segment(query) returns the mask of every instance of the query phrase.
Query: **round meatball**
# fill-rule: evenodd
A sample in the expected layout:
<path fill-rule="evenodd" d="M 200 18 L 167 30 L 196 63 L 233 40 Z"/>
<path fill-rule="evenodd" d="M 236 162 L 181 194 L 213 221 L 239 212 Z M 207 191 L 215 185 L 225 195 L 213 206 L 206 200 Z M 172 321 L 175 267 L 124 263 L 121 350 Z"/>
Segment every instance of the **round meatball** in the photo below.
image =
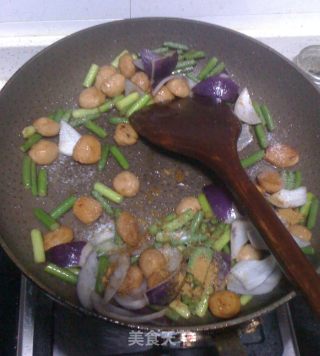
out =
<path fill-rule="evenodd" d="M 122 55 L 119 60 L 119 69 L 121 73 L 122 74 L 127 78 L 131 78 L 135 73 L 136 72 L 136 68 L 133 62 L 133 60 L 132 56 L 128 53 L 127 53 L 123 55 Z"/>
<path fill-rule="evenodd" d="M 156 94 L 154 97 L 154 102 L 157 103 L 163 103 L 171 101 L 174 99 L 174 96 L 168 88 L 164 85 Z"/>
<path fill-rule="evenodd" d="M 161 269 L 157 271 L 152 273 L 148 278 L 147 281 L 148 288 L 150 288 L 150 289 L 155 287 L 166 280 L 169 276 L 169 272 L 168 271 L 164 269 Z"/>
<path fill-rule="evenodd" d="M 194 211 L 195 212 L 201 209 L 200 203 L 199 202 L 197 198 L 192 196 L 188 196 L 190 197 L 186 197 L 181 200 L 176 208 L 176 213 L 179 215 L 186 211 L 190 209 Z"/>
<path fill-rule="evenodd" d="M 138 177 L 136 176 L 132 173 L 128 171 L 123 171 L 117 175 L 113 180 L 113 186 L 116 191 L 121 195 L 125 197 L 131 197 L 135 196 L 138 192 L 139 191 L 140 183 Z"/>
<path fill-rule="evenodd" d="M 95 81 L 95 87 L 99 90 L 101 90 L 101 85 L 102 87 L 103 82 L 110 78 L 111 76 L 117 73 L 117 72 L 116 68 L 110 65 L 103 65 L 105 66 L 101 66 L 97 74 Z"/>
<path fill-rule="evenodd" d="M 49 118 L 45 117 L 40 117 L 42 118 L 39 118 L 33 122 L 33 126 L 36 130 L 39 133 L 43 136 L 48 137 L 56 136 L 59 132 L 60 128 L 60 124 L 53 120 Z"/>
<path fill-rule="evenodd" d="M 53 231 L 48 232 L 43 236 L 44 250 L 46 251 L 55 246 L 62 244 L 68 243 L 72 241 L 74 237 L 73 231 L 70 227 L 64 226 L 60 226 L 60 227 Z"/>
<path fill-rule="evenodd" d="M 101 88 L 102 92 L 108 96 L 109 97 L 114 97 L 119 95 L 122 94 L 125 88 L 125 78 L 122 74 L 116 73 L 110 77 L 102 83 Z"/>
<path fill-rule="evenodd" d="M 97 220 L 101 215 L 102 213 L 102 207 L 100 203 L 94 199 L 90 197 L 83 196 L 79 198 L 78 198 L 75 203 L 73 207 L 73 212 L 76 217 L 82 222 L 85 224 L 90 224 Z"/>
<path fill-rule="evenodd" d="M 46 140 L 43 140 L 43 139 L 38 142 L 32 146 L 28 153 L 32 160 L 36 163 L 40 165 L 48 165 L 55 161 L 58 156 L 58 147 L 56 143 Z"/>
<path fill-rule="evenodd" d="M 80 107 L 88 109 L 95 108 L 101 105 L 105 102 L 105 95 L 99 90 L 95 87 L 90 87 L 85 89 L 81 92 L 81 93 L 79 97 L 79 103 Z"/>
<path fill-rule="evenodd" d="M 150 277 L 154 272 L 157 272 L 162 269 L 166 270 L 166 265 L 167 265 L 165 257 L 159 250 L 152 248 L 150 248 L 143 251 L 139 258 L 139 266 L 141 269 L 143 273 L 146 278 Z"/>
<path fill-rule="evenodd" d="M 129 267 L 128 271 L 125 278 L 120 287 L 118 290 L 119 293 L 124 294 L 130 294 L 136 289 L 140 288 L 141 285 L 144 279 L 143 273 L 142 273 L 141 269 L 137 266 L 134 265 Z"/>
<path fill-rule="evenodd" d="M 150 81 L 148 77 L 144 72 L 140 71 L 134 74 L 131 79 L 132 82 L 145 92 L 146 92 L 150 91 L 151 85 Z"/>
<path fill-rule="evenodd" d="M 230 291 L 225 290 L 223 291 L 219 291 L 210 296 L 209 301 L 209 308 L 212 314 L 217 317 L 225 319 L 231 318 L 237 315 L 240 311 L 241 304 L 240 303 L 240 297 L 236 294 Z"/>
<path fill-rule="evenodd" d="M 130 124 L 123 123 L 117 125 L 116 128 L 115 132 L 113 137 L 115 141 L 119 146 L 123 146 L 132 145 L 136 143 L 138 139 L 138 134 Z"/>
<path fill-rule="evenodd" d="M 83 135 L 78 141 L 75 146 L 73 152 L 73 158 L 80 163 L 85 164 L 93 164 L 97 162 L 98 162 L 101 157 L 101 145 L 99 140 L 93 136 L 91 135 Z"/>
<path fill-rule="evenodd" d="M 184 78 L 174 78 L 176 79 L 171 79 L 166 85 L 170 92 L 177 97 L 184 98 L 189 96 L 190 94 L 190 89 L 187 80 Z"/>
<path fill-rule="evenodd" d="M 116 222 L 116 229 L 118 233 L 123 240 L 127 245 L 131 247 L 135 247 L 139 246 L 140 242 L 142 241 L 142 237 L 139 230 L 139 226 L 137 221 L 135 217 L 129 213 L 125 211 L 122 211 Z"/>

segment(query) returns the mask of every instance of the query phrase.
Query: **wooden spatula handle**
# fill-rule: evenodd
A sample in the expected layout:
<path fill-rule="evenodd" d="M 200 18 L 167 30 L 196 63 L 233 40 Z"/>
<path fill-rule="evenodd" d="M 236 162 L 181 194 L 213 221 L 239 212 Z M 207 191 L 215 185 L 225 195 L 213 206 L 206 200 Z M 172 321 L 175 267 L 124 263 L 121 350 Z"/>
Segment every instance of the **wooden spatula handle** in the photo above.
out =
<path fill-rule="evenodd" d="M 243 206 L 248 216 L 259 231 L 281 267 L 290 281 L 300 289 L 307 299 L 314 312 L 320 317 L 320 279 L 313 266 L 300 249 L 286 228 L 277 216 L 271 206 L 250 180 L 248 176 L 239 163 L 233 161 L 233 165 L 226 165 L 216 172 L 220 172 L 222 178 L 227 184 L 232 192 L 239 206 Z M 216 162 L 213 167 L 216 169 Z M 225 170 L 222 173 L 221 169 Z"/>

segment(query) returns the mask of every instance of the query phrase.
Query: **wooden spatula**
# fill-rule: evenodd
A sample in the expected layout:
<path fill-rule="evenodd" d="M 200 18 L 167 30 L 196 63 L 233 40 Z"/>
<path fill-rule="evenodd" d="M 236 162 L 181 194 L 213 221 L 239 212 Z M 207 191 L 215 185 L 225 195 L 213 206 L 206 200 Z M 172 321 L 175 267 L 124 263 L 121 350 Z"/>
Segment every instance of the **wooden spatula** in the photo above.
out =
<path fill-rule="evenodd" d="M 302 252 L 293 239 L 270 205 L 250 180 L 246 172 L 241 166 L 237 151 L 237 142 L 241 126 L 239 121 L 226 104 L 215 105 L 206 98 L 199 98 L 195 99 L 187 98 L 174 101 L 165 105 L 154 105 L 136 113 L 131 118 L 131 123 L 140 135 L 151 142 L 168 150 L 188 156 L 200 161 L 206 166 L 214 171 L 229 188 L 239 206 L 241 206 L 263 237 L 266 243 L 291 282 L 299 288 L 308 300 L 313 310 L 320 316 L 320 279 L 312 265 Z"/>

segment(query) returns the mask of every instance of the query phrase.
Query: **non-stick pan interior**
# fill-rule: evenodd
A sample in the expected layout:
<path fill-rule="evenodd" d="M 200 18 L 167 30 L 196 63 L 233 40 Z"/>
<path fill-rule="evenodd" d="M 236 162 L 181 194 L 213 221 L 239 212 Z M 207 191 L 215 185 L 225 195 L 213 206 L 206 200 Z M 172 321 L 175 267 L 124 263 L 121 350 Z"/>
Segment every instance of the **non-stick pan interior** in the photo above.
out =
<path fill-rule="evenodd" d="M 71 108 L 76 107 L 84 76 L 91 63 L 107 64 L 124 49 L 135 52 L 141 49 L 158 47 L 166 40 L 186 43 L 192 48 L 205 50 L 209 57 L 213 55 L 224 61 L 228 70 L 241 87 L 246 86 L 255 99 L 268 105 L 276 121 L 277 128 L 270 138 L 271 142 L 287 143 L 297 148 L 302 156 L 298 167 L 303 173 L 303 181 L 310 191 L 319 194 L 319 167 L 320 147 L 318 143 L 320 132 L 318 121 L 319 117 L 320 99 L 318 92 L 293 65 L 271 50 L 255 41 L 237 33 L 220 27 L 192 21 L 173 19 L 139 19 L 114 22 L 94 27 L 63 39 L 39 54 L 18 71 L 1 92 L 0 99 L 0 161 L 1 165 L 0 186 L 1 213 L 0 223 L 3 246 L 10 256 L 26 275 L 53 297 L 67 304 L 80 308 L 74 289 L 45 273 L 42 265 L 34 265 L 29 233 L 32 228 L 39 227 L 33 216 L 32 207 L 43 207 L 47 212 L 72 193 L 90 194 L 94 182 L 100 180 L 109 186 L 120 168 L 110 159 L 104 172 L 99 174 L 94 166 L 80 166 L 68 158 L 62 157 L 49 168 L 49 196 L 45 198 L 32 198 L 30 192 L 25 192 L 21 184 L 21 170 L 22 154 L 19 149 L 22 139 L 21 130 L 35 118 L 52 113 L 58 108 Z M 211 175 L 200 166 L 181 157 L 169 155 L 140 141 L 136 146 L 123 148 L 133 170 L 140 178 L 143 185 L 138 198 L 126 200 L 123 206 L 139 217 L 142 224 L 173 210 L 178 201 L 184 196 L 199 193 L 204 183 L 210 181 Z M 257 299 L 245 309 L 237 320 L 217 323 L 212 318 L 201 322 L 193 320 L 174 325 L 184 327 L 217 328 L 243 321 L 262 311 L 266 312 L 295 295 L 284 281 L 272 294 Z M 77 239 L 86 239 L 97 225 L 87 228 L 73 219 L 70 212 L 61 222 L 73 225 Z M 108 141 L 112 142 L 112 129 L 104 121 L 109 133 Z M 245 154 L 257 148 L 253 146 Z M 171 325 L 157 325 L 167 327 Z"/>

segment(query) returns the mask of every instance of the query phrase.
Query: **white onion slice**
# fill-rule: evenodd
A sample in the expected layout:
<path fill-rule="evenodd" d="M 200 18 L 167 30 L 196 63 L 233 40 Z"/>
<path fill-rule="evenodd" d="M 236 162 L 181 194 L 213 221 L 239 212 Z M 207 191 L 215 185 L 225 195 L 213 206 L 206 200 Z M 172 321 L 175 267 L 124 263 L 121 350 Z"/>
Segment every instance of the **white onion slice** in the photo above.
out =
<path fill-rule="evenodd" d="M 237 280 L 239 280 L 246 289 L 250 290 L 255 288 L 266 280 L 266 279 L 273 271 L 276 266 L 276 262 L 273 256 L 270 256 L 262 260 L 251 260 L 241 261 L 235 264 L 232 268 L 230 272 Z"/>
<path fill-rule="evenodd" d="M 291 190 L 282 189 L 278 192 L 271 195 L 267 197 L 268 201 L 273 205 L 280 208 L 294 208 L 299 207 L 305 204 L 307 200 L 307 191 L 306 187 L 299 187 L 299 188 Z"/>
<path fill-rule="evenodd" d="M 92 238 L 90 239 L 90 243 L 95 246 L 99 245 L 105 241 L 113 239 L 115 234 L 115 225 L 112 219 L 106 223 L 99 226 L 97 228 L 94 232 Z"/>
<path fill-rule="evenodd" d="M 268 248 L 264 240 L 257 229 L 249 222 L 248 221 L 247 230 L 247 235 L 250 242 L 255 249 L 264 250 L 268 250 Z"/>
<path fill-rule="evenodd" d="M 167 307 L 157 312 L 145 315 L 141 314 L 136 314 L 125 309 L 117 307 L 111 304 L 105 304 L 101 298 L 94 292 L 91 297 L 93 305 L 95 310 L 101 314 L 113 319 L 117 320 L 133 322 L 147 322 L 164 316 L 167 310 Z"/>
<path fill-rule="evenodd" d="M 145 295 L 144 294 L 139 297 L 134 297 L 130 295 L 121 295 L 117 292 L 114 296 L 114 300 L 120 305 L 125 308 L 131 310 L 137 310 L 141 309 L 147 305 L 148 301 Z"/>
<path fill-rule="evenodd" d="M 167 245 L 165 246 L 159 249 L 159 250 L 165 257 L 167 261 L 167 268 L 170 273 L 177 271 L 179 269 L 183 258 L 181 252 L 176 248 L 171 247 Z"/>
<path fill-rule="evenodd" d="M 88 257 L 86 262 L 82 268 L 79 273 L 77 285 L 77 294 L 81 304 L 86 308 L 91 309 L 93 305 L 92 306 L 91 294 L 95 288 L 96 279 L 98 264 L 97 254 L 93 251 Z"/>
<path fill-rule="evenodd" d="M 231 257 L 233 260 L 237 256 L 243 245 L 245 245 L 248 240 L 247 231 L 248 224 L 246 221 L 240 220 L 236 220 L 232 223 L 231 232 Z"/>
<path fill-rule="evenodd" d="M 130 260 L 129 256 L 125 254 L 120 254 L 122 255 L 114 255 L 110 257 L 111 264 L 112 263 L 116 263 L 116 267 L 109 279 L 104 295 L 104 303 L 108 303 L 113 297 L 118 290 L 122 283 L 125 277 L 130 266 Z"/>
<path fill-rule="evenodd" d="M 253 136 L 250 130 L 250 126 L 247 124 L 242 124 L 241 132 L 238 139 L 237 144 L 237 151 L 239 152 L 241 151 L 250 144 L 253 140 Z"/>
<path fill-rule="evenodd" d="M 248 124 L 253 125 L 261 123 L 261 119 L 260 118 L 257 114 L 254 108 L 247 88 L 244 88 L 241 92 L 235 104 L 234 112 L 237 117 L 242 121 Z"/>
<path fill-rule="evenodd" d="M 62 120 L 60 124 L 59 141 L 59 151 L 63 154 L 68 156 L 72 156 L 74 148 L 76 144 L 81 137 L 81 135 L 70 125 L 64 121 Z"/>
<path fill-rule="evenodd" d="M 93 250 L 93 246 L 89 243 L 87 243 L 83 248 L 81 252 L 79 262 L 79 266 L 83 267 L 87 260 L 89 255 L 90 255 Z"/>
<path fill-rule="evenodd" d="M 279 282 L 281 278 L 282 274 L 279 268 L 277 266 L 270 275 L 260 284 L 255 288 L 250 290 L 246 289 L 240 281 L 232 275 L 228 278 L 228 282 L 227 286 L 228 290 L 232 291 L 238 294 L 255 295 L 259 295 L 266 294 L 270 292 L 276 287 Z"/>

